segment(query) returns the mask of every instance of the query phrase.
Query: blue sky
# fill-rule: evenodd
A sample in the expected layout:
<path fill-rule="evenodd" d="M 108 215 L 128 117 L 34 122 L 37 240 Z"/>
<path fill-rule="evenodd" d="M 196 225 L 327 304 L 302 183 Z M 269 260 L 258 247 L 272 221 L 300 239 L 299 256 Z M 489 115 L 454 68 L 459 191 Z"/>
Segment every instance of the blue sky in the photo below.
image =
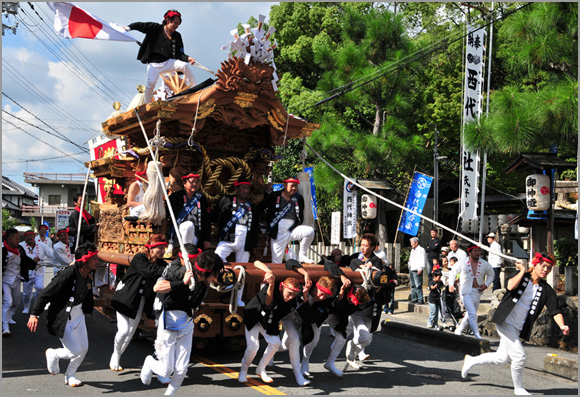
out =
<path fill-rule="evenodd" d="M 112 103 L 120 100 L 123 111 L 136 93 L 136 86 L 145 83 L 146 67 L 136 59 L 138 47 L 135 43 L 77 39 L 64 39 L 57 36 L 53 27 L 54 15 L 44 3 L 33 3 L 34 10 L 26 3 L 20 3 L 21 8 L 17 17 L 3 18 L 3 23 L 9 25 L 19 22 L 15 35 L 7 30 L 2 39 L 2 92 L 20 104 L 20 107 L 3 94 L 2 99 L 2 174 L 28 187 L 23 181 L 23 172 L 68 173 L 86 173 L 85 165 L 66 157 L 38 162 L 33 160 L 64 156 L 59 150 L 69 154 L 78 154 L 81 150 L 72 144 L 29 125 L 26 121 L 54 134 L 54 129 L 79 145 L 88 148 L 86 142 L 100 134 L 100 125 L 113 112 Z M 169 9 L 177 9 L 182 13 L 183 22 L 178 31 L 182 34 L 186 53 L 211 70 L 217 71 L 228 54 L 219 48 L 231 40 L 230 31 L 253 16 L 257 19 L 259 14 L 266 15 L 267 23 L 271 2 L 190 2 L 184 3 L 162 2 L 77 2 L 78 6 L 106 21 L 124 26 L 137 21 L 161 22 L 164 13 Z M 199 68 L 192 68 L 197 80 L 202 81 L 212 76 Z M 74 157 L 83 162 L 90 159 L 87 154 Z M 134 37 L 141 41 L 145 35 L 132 31 Z M 14 126 L 19 127 L 38 138 L 32 137 Z M 28 111 L 43 121 L 35 119 Z"/>

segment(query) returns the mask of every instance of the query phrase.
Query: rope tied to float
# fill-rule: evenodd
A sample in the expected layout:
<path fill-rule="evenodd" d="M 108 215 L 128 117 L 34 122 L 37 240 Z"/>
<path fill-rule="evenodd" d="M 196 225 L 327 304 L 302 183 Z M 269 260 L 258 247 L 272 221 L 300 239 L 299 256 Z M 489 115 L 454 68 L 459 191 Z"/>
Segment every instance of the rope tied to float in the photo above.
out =
<path fill-rule="evenodd" d="M 234 269 L 239 269 L 238 277 L 233 287 L 230 299 L 229 310 L 231 314 L 235 314 L 237 312 L 238 306 L 237 296 L 240 289 L 244 287 L 246 282 L 246 271 L 244 267 L 239 265 L 234 267 Z"/>
<path fill-rule="evenodd" d="M 363 280 L 362 287 L 367 291 L 368 291 L 372 288 L 376 288 L 381 287 L 374 284 L 372 278 L 372 273 L 376 271 L 380 272 L 379 268 L 373 267 L 367 267 L 363 268 L 359 268 L 355 271 L 360 273 Z"/>

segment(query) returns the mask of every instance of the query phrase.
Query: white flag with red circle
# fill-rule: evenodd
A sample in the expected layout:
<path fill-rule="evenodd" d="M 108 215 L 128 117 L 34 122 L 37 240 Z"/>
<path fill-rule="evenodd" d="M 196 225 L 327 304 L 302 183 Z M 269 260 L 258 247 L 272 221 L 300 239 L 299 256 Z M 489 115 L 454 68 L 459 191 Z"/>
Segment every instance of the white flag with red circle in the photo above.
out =
<path fill-rule="evenodd" d="M 59 36 L 67 38 L 82 38 L 104 40 L 138 42 L 121 27 L 112 23 L 110 24 L 69 2 L 48 2 L 47 4 L 51 10 L 55 12 L 55 17 L 54 26 Z"/>

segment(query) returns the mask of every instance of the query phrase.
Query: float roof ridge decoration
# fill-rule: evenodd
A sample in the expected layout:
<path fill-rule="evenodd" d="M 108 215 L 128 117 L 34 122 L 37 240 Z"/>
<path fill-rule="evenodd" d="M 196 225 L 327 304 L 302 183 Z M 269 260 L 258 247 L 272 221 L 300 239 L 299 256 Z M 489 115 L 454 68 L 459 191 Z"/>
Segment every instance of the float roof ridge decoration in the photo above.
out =
<path fill-rule="evenodd" d="M 266 33 L 262 28 L 265 17 L 260 14 L 258 28 L 252 28 L 244 24 L 245 33 L 239 36 L 236 28 L 230 32 L 235 39 L 221 48 L 228 51 L 228 58 L 223 62 L 216 74 L 217 80 L 209 80 L 199 85 L 199 89 L 189 89 L 165 101 L 158 100 L 127 111 L 102 123 L 103 131 L 109 136 L 124 136 L 138 139 L 142 134 L 135 111 L 138 112 L 148 135 L 152 136 L 157 120 L 162 119 L 161 135 L 189 137 L 195 124 L 194 138 L 209 123 L 214 130 L 217 125 L 226 130 L 250 130 L 255 134 L 263 134 L 264 144 L 282 145 L 292 139 L 307 137 L 321 126 L 290 115 L 284 108 L 276 94 L 278 80 L 272 52 L 277 46 L 276 40 L 271 41 L 275 28 L 271 26 Z M 166 130 L 171 124 L 171 131 Z"/>

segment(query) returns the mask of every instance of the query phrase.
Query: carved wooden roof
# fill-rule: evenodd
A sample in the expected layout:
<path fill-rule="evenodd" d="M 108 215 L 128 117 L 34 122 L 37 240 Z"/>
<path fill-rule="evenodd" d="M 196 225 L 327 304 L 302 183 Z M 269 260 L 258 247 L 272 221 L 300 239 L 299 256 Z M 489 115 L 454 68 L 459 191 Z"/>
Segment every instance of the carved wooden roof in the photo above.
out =
<path fill-rule="evenodd" d="M 136 114 L 138 112 L 148 136 L 152 136 L 157 121 L 161 119 L 161 135 L 171 137 L 189 137 L 195 124 L 194 141 L 203 130 L 205 125 L 211 126 L 212 131 L 239 131 L 248 130 L 260 140 L 264 146 L 275 145 L 282 145 L 285 140 L 307 137 L 321 125 L 288 115 L 272 88 L 271 77 L 274 70 L 270 65 L 251 62 L 248 66 L 239 57 L 223 61 L 217 75 L 218 79 L 216 83 L 202 90 L 176 97 L 167 101 L 157 101 L 142 105 L 102 123 L 103 131 L 110 135 L 126 136 L 133 144 L 141 146 L 145 144 Z"/>

